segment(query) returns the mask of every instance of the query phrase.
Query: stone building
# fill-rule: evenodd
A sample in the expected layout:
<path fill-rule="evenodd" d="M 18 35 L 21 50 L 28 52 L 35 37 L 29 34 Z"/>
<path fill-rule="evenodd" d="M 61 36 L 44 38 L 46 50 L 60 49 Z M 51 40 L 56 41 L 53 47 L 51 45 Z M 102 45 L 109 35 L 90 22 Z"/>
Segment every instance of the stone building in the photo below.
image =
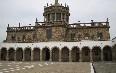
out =
<path fill-rule="evenodd" d="M 94 22 L 92 19 L 90 23 L 83 23 L 79 22 L 77 23 L 69 24 L 69 17 L 70 15 L 69 10 L 69 6 L 65 4 L 65 6 L 62 6 L 62 4 L 60 4 L 59 5 L 58 0 L 55 0 L 55 3 L 52 5 L 48 6 L 48 3 L 44 8 L 44 12 L 43 14 L 44 18 L 44 22 L 38 22 L 37 17 L 36 19 L 35 26 L 25 26 L 21 27 L 19 22 L 19 27 L 9 27 L 9 25 L 8 24 L 7 31 L 7 36 L 6 41 L 9 43 L 25 43 L 42 42 L 56 41 L 65 42 L 76 42 L 84 40 L 101 41 L 106 41 L 110 39 L 109 30 L 110 26 L 109 25 L 108 19 L 104 22 Z"/>
<path fill-rule="evenodd" d="M 104 22 L 94 22 L 92 19 L 90 23 L 82 23 L 79 21 L 76 23 L 70 24 L 69 21 L 69 17 L 70 15 L 69 10 L 69 6 L 65 4 L 65 6 L 62 6 L 62 4 L 60 4 L 59 5 L 58 0 L 55 0 L 55 3 L 49 6 L 48 3 L 44 8 L 44 12 L 43 14 L 44 18 L 44 22 L 38 22 L 37 17 L 36 19 L 35 26 L 23 26 L 21 27 L 19 22 L 19 27 L 10 27 L 8 24 L 7 31 L 6 43 L 0 43 L 0 60 L 7 61 L 45 61 L 64 62 L 81 62 L 100 61 L 116 61 L 116 38 L 114 38 L 111 42 L 110 37 L 109 31 L 110 25 L 109 27 L 108 17 L 107 20 Z"/>

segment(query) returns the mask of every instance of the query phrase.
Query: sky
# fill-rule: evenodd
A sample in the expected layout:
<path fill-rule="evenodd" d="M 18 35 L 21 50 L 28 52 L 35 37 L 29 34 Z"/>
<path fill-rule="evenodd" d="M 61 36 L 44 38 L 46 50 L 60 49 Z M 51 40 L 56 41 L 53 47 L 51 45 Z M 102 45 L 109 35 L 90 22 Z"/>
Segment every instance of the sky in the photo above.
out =
<path fill-rule="evenodd" d="M 0 0 L 0 42 L 1 42 L 6 39 L 7 32 L 6 34 L 6 32 L 8 24 L 11 26 L 9 27 L 18 27 L 20 22 L 21 26 L 28 26 L 30 23 L 32 26 L 36 24 L 35 23 L 36 18 L 38 18 L 38 21 L 42 21 L 44 20 L 43 16 L 44 8 L 47 4 L 48 3 L 50 7 L 50 4 L 54 4 L 55 2 L 55 0 Z M 83 22 L 91 22 L 91 20 L 100 22 L 101 21 L 106 21 L 107 18 L 109 18 L 110 31 L 111 39 L 115 37 L 116 37 L 116 6 L 116 0 L 59 0 L 59 3 L 63 5 L 65 5 L 65 2 L 68 6 L 69 4 L 70 12 L 70 23 L 77 23 L 78 21 Z"/>

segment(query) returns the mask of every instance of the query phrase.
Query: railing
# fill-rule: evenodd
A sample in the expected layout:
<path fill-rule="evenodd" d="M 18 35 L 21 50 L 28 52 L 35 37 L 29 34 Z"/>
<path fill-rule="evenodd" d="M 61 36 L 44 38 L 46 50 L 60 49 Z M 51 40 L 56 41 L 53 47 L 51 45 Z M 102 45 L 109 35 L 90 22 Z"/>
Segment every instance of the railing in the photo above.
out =
<path fill-rule="evenodd" d="M 26 31 L 31 30 L 35 30 L 35 27 L 33 26 L 25 26 L 21 27 L 7 27 L 7 31 L 21 31 L 28 30 Z"/>

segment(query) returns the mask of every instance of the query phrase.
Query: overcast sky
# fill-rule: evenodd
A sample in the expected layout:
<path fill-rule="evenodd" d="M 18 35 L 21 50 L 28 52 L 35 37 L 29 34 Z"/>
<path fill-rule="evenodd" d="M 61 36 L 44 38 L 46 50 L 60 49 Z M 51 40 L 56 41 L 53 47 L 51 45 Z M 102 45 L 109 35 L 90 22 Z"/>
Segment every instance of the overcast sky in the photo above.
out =
<path fill-rule="evenodd" d="M 48 2 L 49 6 L 50 4 L 54 4 L 54 1 L 56 0 L 0 0 L 0 42 L 1 42 L 6 39 L 6 30 L 9 23 L 11 27 L 16 26 L 18 26 L 19 23 L 21 23 L 21 26 L 26 26 L 30 24 L 35 25 L 35 19 L 38 18 L 38 21 L 43 21 L 43 18 L 44 6 L 46 6 Z M 65 2 L 68 6 L 69 4 L 70 10 L 70 15 L 71 13 L 70 19 L 70 23 L 75 23 L 79 21 L 84 22 L 91 22 L 91 20 L 98 21 L 106 21 L 107 18 L 109 18 L 110 25 L 110 29 L 111 39 L 115 37 L 116 37 L 116 0 L 59 0 L 59 3 L 63 5 L 65 5 Z"/>

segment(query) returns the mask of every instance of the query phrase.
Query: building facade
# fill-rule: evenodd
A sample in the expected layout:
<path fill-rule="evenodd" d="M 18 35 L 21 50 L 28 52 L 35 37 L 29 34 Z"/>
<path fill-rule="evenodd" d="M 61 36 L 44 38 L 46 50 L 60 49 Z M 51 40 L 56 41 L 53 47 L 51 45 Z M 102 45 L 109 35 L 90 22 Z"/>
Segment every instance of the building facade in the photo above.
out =
<path fill-rule="evenodd" d="M 62 4 L 60 4 L 59 5 L 58 0 L 55 0 L 55 3 L 49 6 L 48 3 L 44 8 L 44 12 L 43 14 L 44 18 L 44 22 L 38 22 L 37 17 L 36 19 L 35 26 L 20 26 L 20 22 L 18 27 L 10 27 L 8 24 L 7 31 L 6 43 L 0 43 L 0 60 L 5 61 L 45 61 L 64 62 L 79 62 L 106 61 L 116 61 L 116 38 L 112 39 L 112 42 L 110 39 L 109 28 L 110 28 L 109 24 L 108 19 L 104 22 L 94 22 L 92 19 L 90 23 L 82 23 L 79 21 L 76 23 L 70 24 L 69 21 L 69 17 L 70 15 L 69 10 L 69 6 L 65 4 L 65 6 L 62 6 Z"/>
<path fill-rule="evenodd" d="M 78 23 L 74 23 L 70 24 L 69 21 L 69 17 L 70 15 L 69 10 L 69 6 L 65 4 L 65 6 L 62 6 L 62 4 L 59 4 L 57 0 L 54 1 L 56 2 L 52 5 L 48 6 L 48 3 L 47 6 L 44 6 L 44 12 L 43 14 L 44 18 L 44 22 L 38 22 L 37 17 L 36 19 L 35 26 L 20 26 L 20 22 L 18 27 L 9 27 L 9 25 L 8 24 L 7 31 L 7 35 L 6 42 L 11 43 L 25 43 L 42 42 L 47 42 L 51 41 L 62 42 L 76 42 L 84 40 L 101 41 L 106 41 L 110 39 L 109 28 L 110 28 L 108 20 L 108 17 L 107 20 L 104 22 L 95 22 L 92 20 L 88 23 L 82 23 L 78 21 Z"/>

